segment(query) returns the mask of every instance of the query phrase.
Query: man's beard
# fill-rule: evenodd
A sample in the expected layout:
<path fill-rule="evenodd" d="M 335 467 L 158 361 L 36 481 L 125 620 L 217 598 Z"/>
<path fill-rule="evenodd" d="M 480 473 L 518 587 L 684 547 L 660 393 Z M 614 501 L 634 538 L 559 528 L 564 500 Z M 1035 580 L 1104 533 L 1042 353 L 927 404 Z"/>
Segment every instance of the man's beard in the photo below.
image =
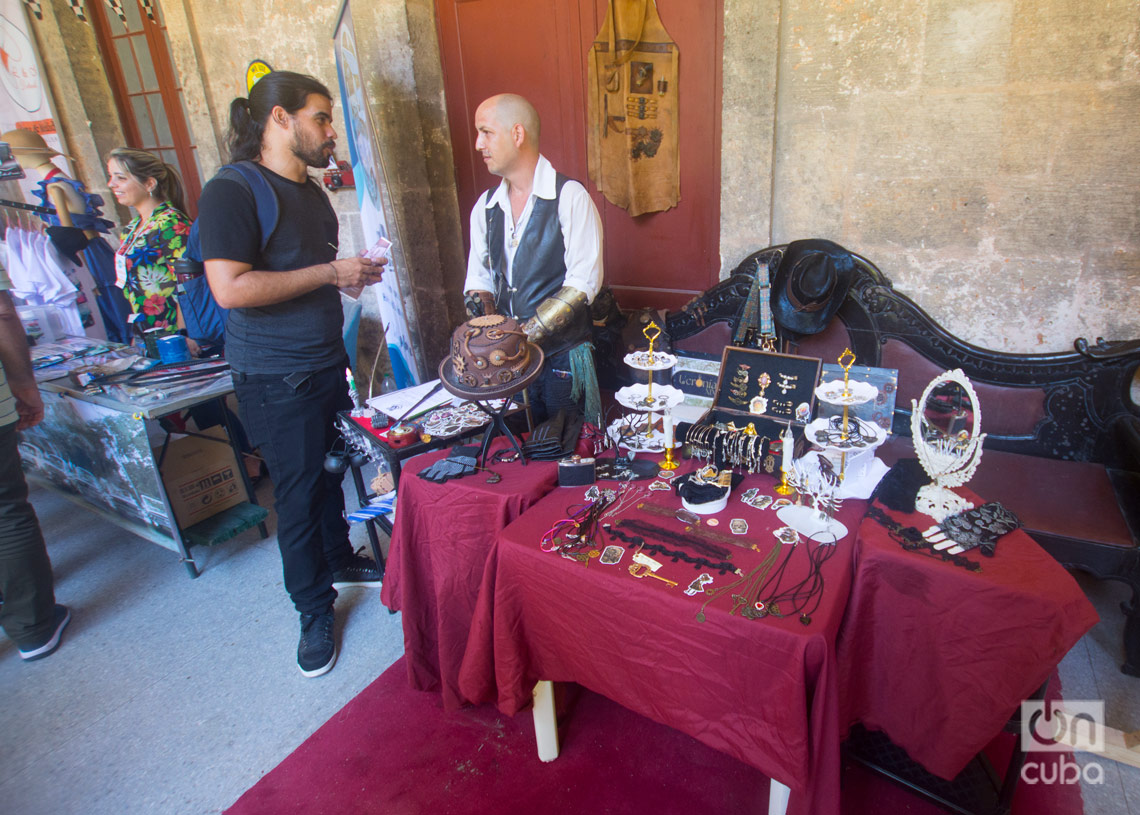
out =
<path fill-rule="evenodd" d="M 329 140 L 318 144 L 306 143 L 299 134 L 295 134 L 291 151 L 309 167 L 320 168 L 328 167 L 329 157 L 325 152 L 325 148 L 332 150 L 335 146 L 335 141 Z"/>

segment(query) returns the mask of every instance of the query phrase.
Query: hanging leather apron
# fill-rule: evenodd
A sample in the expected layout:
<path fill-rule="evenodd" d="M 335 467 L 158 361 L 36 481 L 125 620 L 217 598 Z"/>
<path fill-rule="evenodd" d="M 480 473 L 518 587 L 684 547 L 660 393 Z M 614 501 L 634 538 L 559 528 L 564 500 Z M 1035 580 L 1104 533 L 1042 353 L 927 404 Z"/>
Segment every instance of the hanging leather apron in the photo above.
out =
<path fill-rule="evenodd" d="M 588 54 L 588 162 L 590 179 L 610 202 L 627 210 L 631 216 L 670 209 L 679 202 L 678 79 L 679 50 L 660 22 L 655 0 L 610 0 L 606 18 Z"/>

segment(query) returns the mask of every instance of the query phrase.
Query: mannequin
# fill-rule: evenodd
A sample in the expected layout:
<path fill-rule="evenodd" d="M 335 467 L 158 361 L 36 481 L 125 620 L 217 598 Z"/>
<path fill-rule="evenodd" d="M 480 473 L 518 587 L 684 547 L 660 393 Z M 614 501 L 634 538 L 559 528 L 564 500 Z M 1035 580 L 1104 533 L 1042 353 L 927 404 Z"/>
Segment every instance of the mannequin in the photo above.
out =
<path fill-rule="evenodd" d="M 81 230 L 87 241 L 83 255 L 96 286 L 96 297 L 109 341 L 129 343 L 126 320 L 130 312 L 122 291 L 114 285 L 114 252 L 100 233 L 107 234 L 114 223 L 102 217 L 103 200 L 99 195 L 88 193 L 82 183 L 67 176 L 52 162 L 52 158 L 62 154 L 48 146 L 41 135 L 28 130 L 16 129 L 0 135 L 0 141 L 7 142 L 16 160 L 26 172 L 35 172 L 42 180 L 34 191 L 41 204 L 55 210 L 52 214 L 38 216 L 50 225 Z"/>

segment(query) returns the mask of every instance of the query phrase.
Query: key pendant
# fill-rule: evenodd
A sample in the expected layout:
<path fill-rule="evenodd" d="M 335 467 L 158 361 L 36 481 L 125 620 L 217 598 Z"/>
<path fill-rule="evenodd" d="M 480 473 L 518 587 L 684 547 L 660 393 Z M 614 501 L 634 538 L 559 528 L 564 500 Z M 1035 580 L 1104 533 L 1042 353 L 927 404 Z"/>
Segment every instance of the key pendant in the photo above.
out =
<path fill-rule="evenodd" d="M 640 579 L 648 577 L 664 582 L 670 587 L 676 587 L 678 583 L 655 574 L 648 567 L 643 564 L 632 564 L 629 568 L 629 573 L 634 577 Z"/>

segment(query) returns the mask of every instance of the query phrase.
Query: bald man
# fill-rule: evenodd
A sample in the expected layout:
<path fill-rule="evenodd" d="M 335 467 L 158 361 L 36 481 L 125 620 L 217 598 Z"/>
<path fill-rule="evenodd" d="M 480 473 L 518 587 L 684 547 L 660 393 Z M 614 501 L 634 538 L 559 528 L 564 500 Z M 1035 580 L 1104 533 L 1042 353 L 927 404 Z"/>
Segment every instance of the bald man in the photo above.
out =
<path fill-rule="evenodd" d="M 514 94 L 500 94 L 484 101 L 475 112 L 476 146 L 490 172 L 503 178 L 499 185 L 483 193 L 471 212 L 471 243 L 465 283 L 465 298 L 470 314 L 503 313 L 521 321 L 531 341 L 542 347 L 547 359 L 542 373 L 528 391 L 535 421 L 540 423 L 563 407 L 580 406 L 583 394 L 596 394 L 597 386 L 593 368 L 589 306 L 603 284 L 602 229 L 599 213 L 583 185 L 558 173 L 540 152 L 540 121 L 536 109 L 524 98 Z"/>

